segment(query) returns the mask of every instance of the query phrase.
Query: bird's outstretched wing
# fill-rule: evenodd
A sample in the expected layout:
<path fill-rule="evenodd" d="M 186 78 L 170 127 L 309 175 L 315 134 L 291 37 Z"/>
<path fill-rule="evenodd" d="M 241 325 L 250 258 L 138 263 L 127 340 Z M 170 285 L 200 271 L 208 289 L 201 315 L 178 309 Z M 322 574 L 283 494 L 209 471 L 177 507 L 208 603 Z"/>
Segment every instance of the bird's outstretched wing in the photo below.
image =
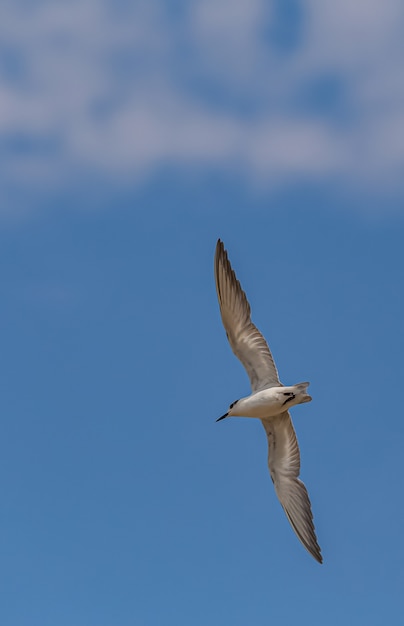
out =
<path fill-rule="evenodd" d="M 250 305 L 230 263 L 223 242 L 219 239 L 217 243 L 215 257 L 215 275 L 217 292 L 222 320 L 230 344 L 233 351 L 245 368 L 248 374 L 253 392 L 273 386 L 280 386 L 277 370 L 271 353 L 266 341 L 260 332 L 252 322 L 250 316 Z"/>
<path fill-rule="evenodd" d="M 278 416 L 261 420 L 267 434 L 268 442 L 268 462 L 270 474 L 279 500 L 296 534 L 304 546 L 317 561 L 322 563 L 321 549 L 318 544 L 314 527 L 310 501 L 306 487 L 298 478 L 300 471 L 300 454 L 296 436 L 289 413 L 285 412 Z"/>

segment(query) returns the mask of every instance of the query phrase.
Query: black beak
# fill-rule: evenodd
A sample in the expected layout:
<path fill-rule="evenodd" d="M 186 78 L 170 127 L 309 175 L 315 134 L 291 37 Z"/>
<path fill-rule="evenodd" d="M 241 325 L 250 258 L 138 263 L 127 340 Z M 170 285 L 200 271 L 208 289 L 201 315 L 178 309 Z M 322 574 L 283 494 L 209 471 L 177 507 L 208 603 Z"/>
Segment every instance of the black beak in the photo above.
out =
<path fill-rule="evenodd" d="M 217 419 L 216 422 L 217 422 L 224 419 L 224 418 L 228 417 L 228 413 L 225 414 Z"/>

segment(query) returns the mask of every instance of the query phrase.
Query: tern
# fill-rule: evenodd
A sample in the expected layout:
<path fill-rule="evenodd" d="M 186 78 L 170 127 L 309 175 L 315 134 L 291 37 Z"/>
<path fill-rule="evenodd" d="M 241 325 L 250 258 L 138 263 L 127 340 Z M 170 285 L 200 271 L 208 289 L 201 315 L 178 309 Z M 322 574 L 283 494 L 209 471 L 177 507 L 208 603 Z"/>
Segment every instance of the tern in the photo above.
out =
<path fill-rule="evenodd" d="M 311 401 L 311 396 L 307 394 L 308 381 L 291 386 L 285 386 L 280 382 L 275 364 L 266 340 L 251 320 L 251 309 L 246 296 L 229 261 L 223 242 L 219 239 L 217 243 L 214 263 L 216 286 L 222 321 L 232 350 L 245 368 L 249 377 L 252 391 L 251 395 L 234 401 L 224 415 L 219 417 L 217 421 L 233 416 L 260 418 L 266 432 L 268 443 L 268 463 L 270 475 L 278 498 L 294 531 L 303 545 L 318 562 L 322 563 L 321 550 L 316 537 L 310 500 L 304 483 L 298 478 L 300 473 L 300 452 L 295 432 L 288 409 L 293 406 Z"/>

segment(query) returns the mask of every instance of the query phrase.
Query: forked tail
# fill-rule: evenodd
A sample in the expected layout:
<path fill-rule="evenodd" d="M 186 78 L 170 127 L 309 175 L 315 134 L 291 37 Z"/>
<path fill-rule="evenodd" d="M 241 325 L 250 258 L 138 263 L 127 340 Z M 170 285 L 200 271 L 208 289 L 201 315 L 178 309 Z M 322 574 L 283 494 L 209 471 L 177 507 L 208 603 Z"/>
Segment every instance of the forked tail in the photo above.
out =
<path fill-rule="evenodd" d="M 309 402 L 313 399 L 312 398 L 308 393 L 307 395 L 307 387 L 308 387 L 310 383 L 308 382 L 302 382 L 304 383 L 299 383 L 294 386 L 296 390 L 295 393 L 296 395 L 299 399 L 299 403 L 304 403 Z"/>

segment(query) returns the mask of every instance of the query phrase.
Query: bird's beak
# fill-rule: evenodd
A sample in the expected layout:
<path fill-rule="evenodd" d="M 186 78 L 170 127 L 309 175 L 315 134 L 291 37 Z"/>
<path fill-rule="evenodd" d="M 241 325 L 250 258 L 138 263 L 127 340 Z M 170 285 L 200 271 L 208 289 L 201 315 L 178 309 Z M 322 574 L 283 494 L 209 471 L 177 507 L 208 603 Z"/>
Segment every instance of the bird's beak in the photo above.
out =
<path fill-rule="evenodd" d="M 228 417 L 228 413 L 225 414 L 217 419 L 216 422 L 217 422 L 224 419 L 224 418 Z"/>

